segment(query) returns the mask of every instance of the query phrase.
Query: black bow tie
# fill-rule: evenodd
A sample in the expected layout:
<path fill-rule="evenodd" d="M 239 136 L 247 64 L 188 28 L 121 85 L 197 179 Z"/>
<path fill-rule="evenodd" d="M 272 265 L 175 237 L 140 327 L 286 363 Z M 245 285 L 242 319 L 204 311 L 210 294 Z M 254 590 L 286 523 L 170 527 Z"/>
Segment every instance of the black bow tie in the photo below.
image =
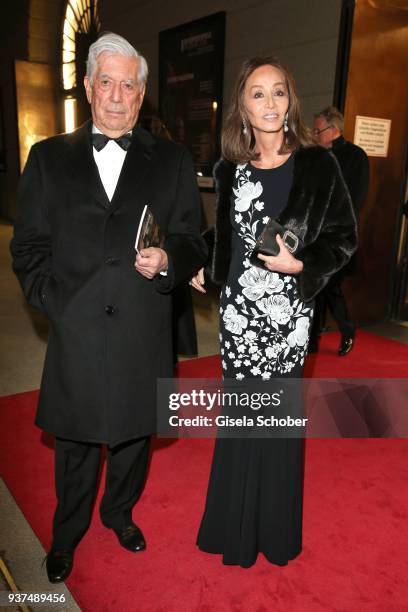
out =
<path fill-rule="evenodd" d="M 112 140 L 118 144 L 123 150 L 127 151 L 129 149 L 131 142 L 132 134 L 133 133 L 129 132 L 117 138 L 110 138 L 102 133 L 92 133 L 92 142 L 93 146 L 97 151 L 101 151 L 106 145 L 109 140 Z"/>

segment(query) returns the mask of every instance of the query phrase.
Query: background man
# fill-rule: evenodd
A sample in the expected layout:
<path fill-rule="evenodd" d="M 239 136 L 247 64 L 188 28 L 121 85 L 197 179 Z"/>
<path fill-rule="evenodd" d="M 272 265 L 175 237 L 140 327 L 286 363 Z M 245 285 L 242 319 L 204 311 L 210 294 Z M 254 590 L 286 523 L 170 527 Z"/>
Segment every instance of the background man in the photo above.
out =
<path fill-rule="evenodd" d="M 337 108 L 330 106 L 315 115 L 313 132 L 320 145 L 332 150 L 338 161 L 350 193 L 357 221 L 359 214 L 367 195 L 369 183 L 369 165 L 368 158 L 364 150 L 350 142 L 346 141 L 342 135 L 344 124 L 343 116 Z M 356 272 L 356 255 L 354 255 L 348 264 L 335 275 L 331 279 L 316 300 L 315 312 L 309 347 L 309 352 L 317 351 L 319 337 L 325 309 L 327 305 L 341 332 L 341 340 L 338 354 L 343 356 L 349 353 L 353 346 L 355 334 L 355 326 L 350 318 L 341 285 L 345 276 Z"/>
<path fill-rule="evenodd" d="M 107 444 L 107 469 L 105 490 L 99 511 L 103 524 L 114 530 L 121 545 L 132 552 L 143 550 L 146 545 L 142 532 L 132 521 L 132 509 L 143 488 L 148 459 L 149 437 L 155 430 L 156 378 L 172 376 L 171 289 L 189 278 L 203 265 L 207 251 L 199 233 L 199 195 L 191 158 L 183 146 L 155 138 L 135 125 L 146 89 L 147 67 L 145 60 L 124 38 L 108 32 L 89 48 L 85 86 L 93 120 L 72 133 L 57 136 L 33 145 L 21 182 L 19 193 L 19 214 L 11 247 L 14 268 L 29 303 L 46 314 L 51 323 L 36 423 L 44 430 L 55 435 L 55 473 L 58 504 L 54 515 L 52 547 L 47 557 L 47 572 L 51 583 L 66 579 L 72 568 L 74 550 L 89 525 L 100 465 L 100 444 Z M 148 203 L 166 236 L 164 248 L 147 248 L 135 258 L 134 245 L 141 212 Z"/>

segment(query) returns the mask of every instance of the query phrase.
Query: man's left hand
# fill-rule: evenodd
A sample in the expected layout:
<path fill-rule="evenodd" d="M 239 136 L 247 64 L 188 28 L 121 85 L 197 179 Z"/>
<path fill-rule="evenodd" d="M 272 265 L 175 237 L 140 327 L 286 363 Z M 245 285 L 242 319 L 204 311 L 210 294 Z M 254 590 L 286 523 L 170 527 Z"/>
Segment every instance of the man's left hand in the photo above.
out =
<path fill-rule="evenodd" d="M 135 269 L 146 278 L 151 279 L 159 273 L 166 270 L 168 266 L 168 257 L 166 252 L 162 249 L 154 247 L 148 247 L 150 248 L 143 249 L 137 254 L 135 262 Z"/>

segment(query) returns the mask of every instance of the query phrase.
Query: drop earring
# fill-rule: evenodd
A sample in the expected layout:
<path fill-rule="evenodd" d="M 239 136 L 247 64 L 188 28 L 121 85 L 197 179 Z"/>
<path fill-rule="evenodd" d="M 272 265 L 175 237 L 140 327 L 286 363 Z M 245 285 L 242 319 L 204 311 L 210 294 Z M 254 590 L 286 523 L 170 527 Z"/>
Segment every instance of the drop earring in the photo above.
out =
<path fill-rule="evenodd" d="M 289 130 L 288 123 L 288 113 L 286 113 L 284 121 L 283 129 L 286 134 Z"/>
<path fill-rule="evenodd" d="M 248 129 L 247 124 L 245 118 L 243 118 L 242 121 L 242 132 L 245 137 L 248 133 Z"/>

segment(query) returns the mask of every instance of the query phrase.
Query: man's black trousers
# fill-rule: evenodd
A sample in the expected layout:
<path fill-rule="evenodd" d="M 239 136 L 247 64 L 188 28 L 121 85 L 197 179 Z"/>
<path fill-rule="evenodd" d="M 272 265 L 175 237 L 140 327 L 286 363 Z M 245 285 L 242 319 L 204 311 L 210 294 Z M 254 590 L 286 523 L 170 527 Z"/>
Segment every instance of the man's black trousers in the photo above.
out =
<path fill-rule="evenodd" d="M 350 317 L 344 295 L 341 286 L 344 279 L 342 275 L 338 274 L 331 278 L 324 289 L 317 295 L 313 322 L 311 332 L 311 340 L 317 341 L 321 330 L 325 323 L 325 313 L 326 307 L 328 307 L 343 337 L 349 338 L 353 338 L 355 333 L 355 326 Z"/>
<path fill-rule="evenodd" d="M 55 476 L 57 503 L 53 524 L 53 541 L 52 548 L 59 549 L 73 550 L 89 526 L 96 494 L 101 462 L 101 444 L 84 443 L 56 438 L 55 449 Z M 111 448 L 107 447 L 107 463 L 105 489 L 100 506 L 100 517 L 105 526 L 116 529 L 129 525 L 132 519 L 132 509 L 140 496 L 144 485 L 148 462 L 150 437 L 135 439 Z"/>

